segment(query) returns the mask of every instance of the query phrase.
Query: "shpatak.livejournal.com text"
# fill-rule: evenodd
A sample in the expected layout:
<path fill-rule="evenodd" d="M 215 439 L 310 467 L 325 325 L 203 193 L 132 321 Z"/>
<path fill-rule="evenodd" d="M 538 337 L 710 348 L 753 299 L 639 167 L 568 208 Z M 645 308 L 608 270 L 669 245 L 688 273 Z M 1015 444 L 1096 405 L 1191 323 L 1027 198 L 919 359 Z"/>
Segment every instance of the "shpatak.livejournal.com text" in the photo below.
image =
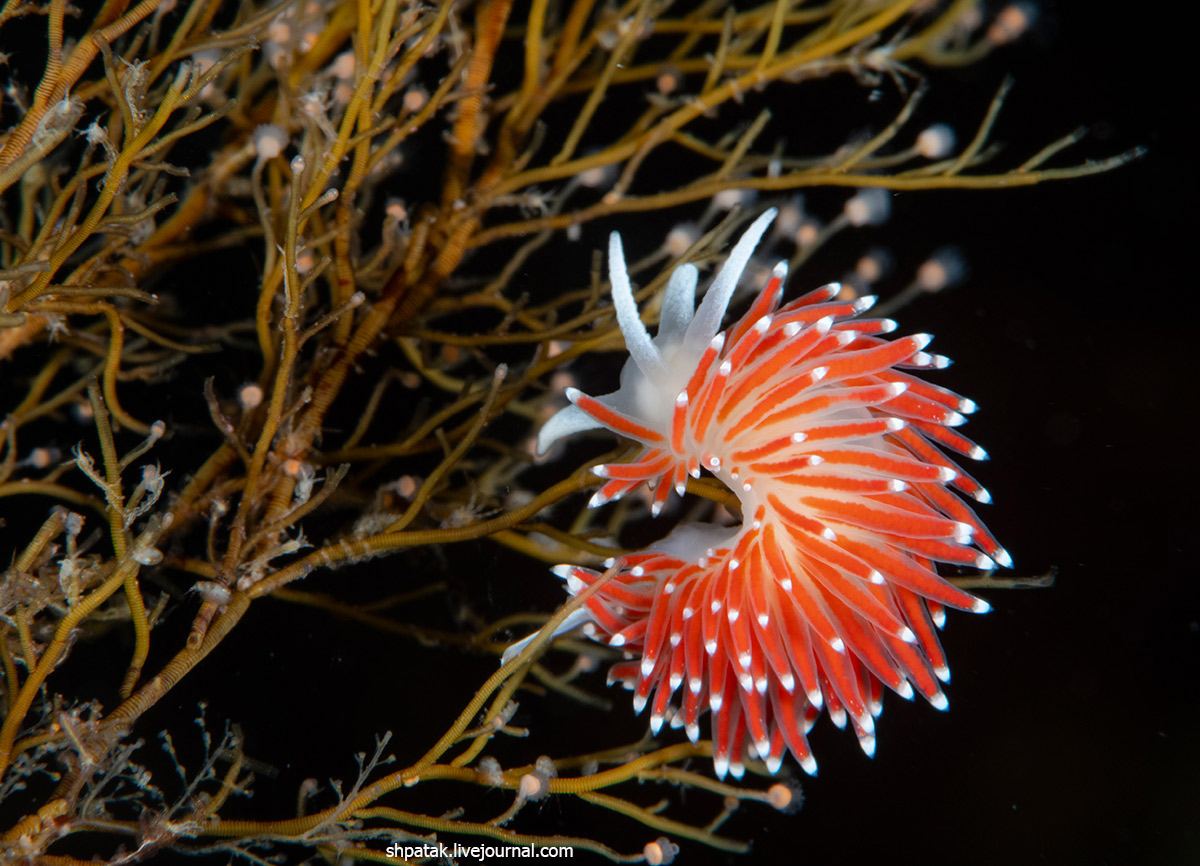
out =
<path fill-rule="evenodd" d="M 409 860 L 442 858 L 490 860 L 507 858 L 518 859 L 568 859 L 573 857 L 575 851 L 571 846 L 507 845 L 464 845 L 460 843 L 445 844 L 439 843 L 422 843 L 420 844 L 394 844 L 387 847 L 386 852 L 388 856 Z"/>

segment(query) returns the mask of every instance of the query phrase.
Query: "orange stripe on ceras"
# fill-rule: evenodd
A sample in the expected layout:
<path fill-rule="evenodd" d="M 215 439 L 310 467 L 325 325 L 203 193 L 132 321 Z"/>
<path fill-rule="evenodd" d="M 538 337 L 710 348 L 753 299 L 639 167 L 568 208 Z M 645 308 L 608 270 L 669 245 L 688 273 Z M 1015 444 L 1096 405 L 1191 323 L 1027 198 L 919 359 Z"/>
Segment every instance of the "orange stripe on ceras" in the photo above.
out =
<path fill-rule="evenodd" d="M 783 554 L 772 524 L 768 523 L 764 525 L 763 548 L 769 566 L 777 581 L 787 578 L 792 584 L 790 591 L 780 589 L 782 596 L 781 607 L 789 603 L 795 605 L 803 620 L 820 638 L 825 643 L 831 645 L 839 636 L 836 628 L 830 619 L 811 583 L 811 577 L 802 571 L 794 568 Z"/>
<path fill-rule="evenodd" d="M 851 526 L 896 535 L 918 538 L 943 538 L 954 537 L 958 532 L 958 522 L 939 517 L 928 516 L 880 506 L 871 500 L 849 502 L 819 497 L 805 496 L 801 501 L 805 506 Z"/>
<path fill-rule="evenodd" d="M 767 428 L 781 422 L 824 410 L 838 404 L 872 406 L 894 399 L 892 391 L 886 383 L 865 387 L 824 389 L 821 393 L 807 400 L 794 404 L 767 416 L 759 426 Z M 758 403 L 754 412 L 746 415 L 727 435 L 733 436 L 750 426 L 764 414 L 784 401 L 775 398 L 775 392 L 769 392 Z M 795 387 L 790 383 L 775 390 L 792 392 L 788 396 L 794 396 L 812 384 L 811 375 L 807 375 L 808 384 L 796 383 Z"/>
<path fill-rule="evenodd" d="M 938 481 L 947 467 L 927 463 L 897 455 L 885 455 L 877 453 L 851 450 L 822 450 L 820 453 L 827 465 L 847 465 L 859 467 L 907 481 Z"/>
<path fill-rule="evenodd" d="M 579 394 L 574 403 L 607 427 L 620 434 L 632 438 L 655 443 L 661 443 L 665 441 L 663 435 L 652 429 L 639 424 L 626 416 L 613 410 L 596 400 L 584 394 Z"/>
<path fill-rule="evenodd" d="M 798 334 L 791 340 L 771 354 L 764 357 L 752 367 L 744 371 L 739 371 L 736 376 L 737 385 L 728 392 L 718 413 L 718 420 L 723 422 L 730 413 L 735 408 L 756 389 L 769 382 L 779 373 L 798 362 L 811 352 L 823 335 L 815 328 L 811 327 Z"/>
<path fill-rule="evenodd" d="M 787 435 L 773 440 L 763 445 L 752 448 L 736 451 L 730 456 L 735 464 L 756 460 L 764 459 L 794 444 L 791 436 Z"/>
<path fill-rule="evenodd" d="M 770 313 L 777 307 L 780 296 L 781 279 L 773 275 L 768 281 L 745 314 L 735 325 L 730 328 L 728 340 L 732 343 L 738 342 L 761 317 Z"/>
<path fill-rule="evenodd" d="M 766 416 L 769 420 L 761 426 L 765 426 L 787 417 L 793 417 L 813 410 L 805 409 L 790 416 L 780 413 L 769 415 L 772 410 L 792 399 L 815 384 L 816 379 L 811 370 L 793 378 L 759 397 L 752 406 L 726 433 L 726 439 L 730 440 L 747 430 L 756 427 Z M 825 400 L 827 405 L 834 399 L 836 395 L 826 395 L 812 399 L 817 401 Z M 807 402 L 798 405 L 806 406 Z"/>
<path fill-rule="evenodd" d="M 767 497 L 768 503 L 773 510 L 782 517 L 785 522 L 791 526 L 804 531 L 819 535 L 823 533 L 827 527 L 816 519 L 798 512 L 788 506 L 774 493 L 769 493 Z"/>
<path fill-rule="evenodd" d="M 806 441 L 813 442 L 834 439 L 845 439 L 850 440 L 877 436 L 892 432 L 889 418 L 878 418 L 868 421 L 854 422 L 841 424 L 817 425 L 805 428 Z"/>
<path fill-rule="evenodd" d="M 649 456 L 627 464 L 607 464 L 603 467 L 607 478 L 618 480 L 647 480 L 659 474 L 670 465 L 672 457 L 656 450 L 651 455 L 661 455 L 656 457 Z"/>
<path fill-rule="evenodd" d="M 909 556 L 882 547 L 848 538 L 842 538 L 840 545 L 859 558 L 869 563 L 882 573 L 887 581 L 912 591 L 921 596 L 958 609 L 971 610 L 975 602 L 974 597 L 951 584 L 933 571 L 919 565 Z"/>
<path fill-rule="evenodd" d="M 865 376 L 886 370 L 909 357 L 919 349 L 920 343 L 911 336 L 869 348 L 841 352 L 824 362 L 828 369 L 826 380 L 838 380 L 853 376 Z"/>
<path fill-rule="evenodd" d="M 684 449 L 684 435 L 686 426 L 689 398 L 686 389 L 677 396 L 672 416 L 671 431 L 671 446 L 676 455 L 685 456 Z"/>
<path fill-rule="evenodd" d="M 693 435 L 697 442 L 702 442 L 706 434 L 716 406 L 728 380 L 728 376 L 721 373 L 719 368 L 717 373 L 706 382 L 700 396 L 700 401 L 693 425 Z"/>

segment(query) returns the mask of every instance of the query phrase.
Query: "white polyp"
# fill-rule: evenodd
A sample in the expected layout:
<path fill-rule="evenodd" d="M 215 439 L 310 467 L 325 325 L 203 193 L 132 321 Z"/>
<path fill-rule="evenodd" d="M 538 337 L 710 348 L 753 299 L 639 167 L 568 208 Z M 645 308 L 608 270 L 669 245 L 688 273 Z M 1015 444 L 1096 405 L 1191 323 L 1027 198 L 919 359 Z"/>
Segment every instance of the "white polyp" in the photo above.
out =
<path fill-rule="evenodd" d="M 843 211 L 846 219 L 852 226 L 859 227 L 881 223 L 886 221 L 890 213 L 890 191 L 876 186 L 860 190 L 844 204 Z"/>
<path fill-rule="evenodd" d="M 729 772 L 734 778 L 739 780 L 743 778 L 745 770 L 744 764 L 740 762 L 731 762 L 729 766 Z"/>
<path fill-rule="evenodd" d="M 959 411 L 965 414 L 972 414 L 978 411 L 978 404 L 974 401 L 968 398 L 962 398 L 959 402 Z"/>
<path fill-rule="evenodd" d="M 928 333 L 919 333 L 911 336 L 910 339 L 916 343 L 916 351 L 919 351 L 925 348 L 933 339 L 933 335 Z"/>
<path fill-rule="evenodd" d="M 939 481 L 946 482 L 951 481 L 957 477 L 959 473 L 955 469 L 948 467 L 941 467 L 939 470 Z"/>
<path fill-rule="evenodd" d="M 711 612 L 714 614 L 718 613 L 721 609 L 723 605 L 720 600 L 715 600 L 711 602 L 710 607 Z"/>
<path fill-rule="evenodd" d="M 583 581 L 574 572 L 567 577 L 567 585 L 568 589 L 573 595 L 577 594 L 583 590 L 585 585 Z"/>
<path fill-rule="evenodd" d="M 993 554 L 993 558 L 997 564 L 1004 568 L 1011 568 L 1013 564 L 1011 557 L 1007 551 L 1002 548 L 998 548 L 996 552 Z"/>
<path fill-rule="evenodd" d="M 721 364 L 718 369 L 718 374 L 723 377 L 727 377 L 731 374 L 732 368 L 730 360 L 726 359 Z"/>
<path fill-rule="evenodd" d="M 902 680 L 899 687 L 896 690 L 897 694 L 905 700 L 913 700 L 914 696 L 914 692 L 911 684 L 906 680 Z"/>
<path fill-rule="evenodd" d="M 955 522 L 955 536 L 964 536 L 969 539 L 971 538 L 976 530 L 973 525 L 963 522 Z"/>
<path fill-rule="evenodd" d="M 966 417 L 960 413 L 952 410 L 951 410 L 946 413 L 943 423 L 946 426 L 953 427 L 960 426 L 966 422 Z"/>
<path fill-rule="evenodd" d="M 939 691 L 929 698 L 930 704 L 936 709 L 943 711 L 948 710 L 948 699 L 944 693 Z"/>
<path fill-rule="evenodd" d="M 675 400 L 675 404 L 677 408 L 682 408 L 687 406 L 689 401 L 688 395 L 686 391 L 682 391 L 677 396 Z"/>
<path fill-rule="evenodd" d="M 561 579 L 567 579 L 573 575 L 575 566 L 567 564 L 561 564 L 553 566 L 550 572 Z M 606 567 L 611 567 L 610 565 L 606 565 Z"/>
<path fill-rule="evenodd" d="M 652 713 L 650 718 L 649 727 L 652 735 L 657 735 L 661 728 L 663 720 L 662 716 L 656 713 Z"/>
<path fill-rule="evenodd" d="M 878 333 L 891 333 L 898 329 L 898 323 L 896 320 L 889 318 L 879 319 L 879 329 Z"/>
<path fill-rule="evenodd" d="M 808 455 L 806 459 L 809 466 L 817 466 L 822 464 L 825 462 L 825 458 L 819 455 Z"/>
<path fill-rule="evenodd" d="M 868 577 L 869 582 L 876 585 L 884 585 L 886 581 L 882 574 L 879 571 L 872 569 Z"/>
<path fill-rule="evenodd" d="M 602 563 L 606 569 L 611 568 L 616 564 L 616 558 L 610 557 L 605 559 Z"/>
<path fill-rule="evenodd" d="M 752 661 L 752 655 L 749 651 L 738 654 L 738 663 L 744 670 L 748 670 L 750 668 Z"/>
<path fill-rule="evenodd" d="M 669 637 L 669 643 L 672 648 L 677 647 L 681 644 L 682 637 L 681 633 L 677 632 L 673 632 Z"/>
<path fill-rule="evenodd" d="M 991 609 L 991 605 L 982 599 L 976 599 L 972 606 L 972 611 L 979 614 L 988 613 Z"/>
<path fill-rule="evenodd" d="M 755 691 L 761 695 L 765 695 L 768 685 L 768 680 L 764 675 L 755 679 L 754 684 Z"/>
<path fill-rule="evenodd" d="M 807 434 L 803 432 L 799 432 L 791 434 L 790 441 L 794 444 L 798 444 L 804 441 L 808 438 Z"/>
<path fill-rule="evenodd" d="M 743 691 L 748 693 L 753 691 L 754 686 L 753 677 L 747 672 L 743 671 L 738 674 L 738 678 L 739 684 Z"/>
<path fill-rule="evenodd" d="M 916 643 L 916 634 L 908 627 L 903 627 L 899 635 L 901 640 L 906 643 Z M 645 663 L 643 663 L 643 668 L 644 670 Z"/>
<path fill-rule="evenodd" d="M 736 622 L 740 616 L 740 611 L 736 609 L 730 608 L 727 612 L 727 616 L 728 620 L 731 624 Z"/>
<path fill-rule="evenodd" d="M 830 369 L 826 366 L 819 366 L 811 370 L 809 374 L 815 383 L 816 382 L 822 380 L 828 373 Z"/>
<path fill-rule="evenodd" d="M 798 323 L 790 322 L 785 325 L 783 331 L 786 338 L 790 339 L 800 332 L 801 327 Z"/>
<path fill-rule="evenodd" d="M 950 681 L 951 673 L 948 667 L 944 666 L 934 667 L 934 673 L 938 680 L 944 683 L 948 683 Z"/>
<path fill-rule="evenodd" d="M 681 684 L 683 679 L 682 674 L 676 672 L 671 674 L 669 677 L 669 688 L 672 693 L 678 689 Z"/>
<path fill-rule="evenodd" d="M 841 653 L 845 652 L 845 642 L 839 637 L 835 637 L 831 643 L 831 648 L 836 652 Z"/>
<path fill-rule="evenodd" d="M 769 615 L 766 613 L 760 613 L 757 617 L 758 624 L 762 628 L 766 628 L 769 623 Z"/>
<path fill-rule="evenodd" d="M 877 718 L 881 715 L 883 708 L 883 704 L 881 700 L 871 699 L 868 702 L 868 710 L 873 717 Z"/>
<path fill-rule="evenodd" d="M 609 478 L 609 467 L 605 464 L 599 464 L 591 469 L 593 474 L 600 478 L 607 479 Z"/>
<path fill-rule="evenodd" d="M 819 334 L 823 335 L 828 333 L 834 322 L 833 316 L 824 316 L 812 324 Z"/>
<path fill-rule="evenodd" d="M 668 581 L 663 587 L 664 595 L 669 595 L 673 593 L 676 587 L 674 583 Z"/>
<path fill-rule="evenodd" d="M 688 683 L 689 691 L 694 694 L 699 694 L 703 686 L 702 679 L 698 678 L 691 678 Z"/>
<path fill-rule="evenodd" d="M 728 567 L 730 571 L 736 571 L 740 564 L 740 562 L 737 558 L 730 558 Z"/>
<path fill-rule="evenodd" d="M 891 382 L 886 385 L 885 389 L 890 397 L 893 398 L 906 392 L 909 384 L 901 382 Z"/>
<path fill-rule="evenodd" d="M 616 634 L 611 637 L 609 641 L 610 646 L 617 647 L 624 646 L 626 640 L 623 634 Z"/>
<path fill-rule="evenodd" d="M 647 678 L 652 674 L 655 667 L 655 659 L 646 655 L 641 662 L 640 669 L 642 677 Z"/>
<path fill-rule="evenodd" d="M 795 683 L 795 677 L 789 672 L 785 672 L 780 678 L 780 684 L 789 694 L 794 691 Z"/>
<path fill-rule="evenodd" d="M 729 766 L 729 762 L 727 757 L 722 755 L 714 755 L 714 770 L 716 775 L 719 780 L 723 780 L 728 772 Z"/>
<path fill-rule="evenodd" d="M 859 738 L 859 744 L 865 754 L 869 757 L 874 757 L 876 746 L 876 739 L 874 735 L 867 735 Z"/>
<path fill-rule="evenodd" d="M 782 755 L 768 755 L 765 759 L 766 766 L 770 775 L 776 775 L 782 767 Z"/>
<path fill-rule="evenodd" d="M 979 461 L 989 460 L 989 456 L 986 450 L 976 444 L 970 450 L 968 454 L 969 458 Z"/>
<path fill-rule="evenodd" d="M 973 497 L 977 501 L 983 504 L 992 504 L 992 497 L 989 491 L 985 488 L 980 488 L 973 493 Z"/>
<path fill-rule="evenodd" d="M 682 612 L 682 619 L 686 621 L 690 619 L 694 614 L 694 609 L 689 606 L 684 608 Z"/>
<path fill-rule="evenodd" d="M 845 710 L 841 708 L 836 709 L 830 708 L 829 715 L 832 722 L 840 729 L 844 729 L 846 724 L 847 718 Z"/>
<path fill-rule="evenodd" d="M 815 709 L 819 710 L 823 708 L 824 704 L 824 700 L 822 692 L 818 689 L 814 689 L 806 692 L 806 696 Z"/>
<path fill-rule="evenodd" d="M 780 586 L 784 591 L 789 592 L 791 591 L 793 585 L 791 579 L 786 577 L 780 581 Z"/>
<path fill-rule="evenodd" d="M 996 564 L 990 557 L 981 553 L 976 555 L 974 563 L 975 567 L 984 570 L 990 571 L 995 569 Z"/>
<path fill-rule="evenodd" d="M 639 565 L 634 567 L 630 570 L 630 574 L 635 577 L 641 577 L 644 573 L 644 568 Z"/>
<path fill-rule="evenodd" d="M 938 123 L 930 126 L 918 134 L 915 144 L 915 150 L 924 158 L 934 160 L 943 158 L 949 155 L 954 149 L 956 138 L 954 130 L 946 124 Z"/>
<path fill-rule="evenodd" d="M 831 541 L 837 541 L 837 536 L 829 527 L 823 527 L 820 534 L 825 539 Z"/>
<path fill-rule="evenodd" d="M 938 629 L 942 629 L 945 624 L 945 614 L 944 610 L 936 610 L 931 616 L 932 619 L 935 625 Z"/>
<path fill-rule="evenodd" d="M 714 638 L 714 640 L 705 641 L 705 649 L 706 653 L 710 656 L 714 656 L 717 649 L 717 642 Z"/>
<path fill-rule="evenodd" d="M 693 722 L 689 724 L 685 724 L 685 732 L 688 738 L 693 744 L 698 742 L 699 734 L 699 728 L 698 724 Z"/>
<path fill-rule="evenodd" d="M 718 693 L 710 694 L 709 701 L 710 709 L 714 714 L 719 712 L 723 704 L 723 696 Z"/>
<path fill-rule="evenodd" d="M 635 692 L 633 699 L 633 706 L 635 715 L 638 715 L 644 708 L 647 702 L 648 698 Z"/>
<path fill-rule="evenodd" d="M 888 482 L 888 489 L 893 492 L 900 492 L 905 490 L 909 487 L 907 483 L 898 479 L 893 479 Z"/>

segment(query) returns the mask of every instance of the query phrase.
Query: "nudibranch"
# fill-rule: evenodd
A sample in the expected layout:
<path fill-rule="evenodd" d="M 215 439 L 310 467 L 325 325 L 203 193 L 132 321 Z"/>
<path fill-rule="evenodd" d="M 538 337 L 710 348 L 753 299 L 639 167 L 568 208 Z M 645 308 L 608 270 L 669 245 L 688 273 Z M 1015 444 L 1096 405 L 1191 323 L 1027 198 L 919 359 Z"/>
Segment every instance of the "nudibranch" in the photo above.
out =
<path fill-rule="evenodd" d="M 937 574 L 937 563 L 989 570 L 1012 561 L 959 494 L 987 504 L 990 495 L 946 453 L 982 460 L 987 453 L 955 430 L 976 407 L 972 401 L 917 377 L 913 371 L 945 367 L 948 359 L 926 352 L 929 335 L 884 339 L 897 326 L 890 320 L 862 318 L 873 298 L 842 300 L 838 284 L 824 286 L 781 306 L 787 264 L 781 262 L 740 320 L 721 331 L 722 319 L 745 267 L 776 212 L 769 209 L 740 237 L 696 308 L 697 271 L 691 263 L 676 267 L 665 288 L 657 334 L 652 338 L 639 317 L 618 233 L 610 235 L 609 262 L 614 312 L 630 354 L 616 392 L 595 398 L 568 388 L 569 403 L 539 431 L 539 452 L 570 433 L 602 427 L 642 445 L 636 460 L 594 468 L 605 483 L 589 503 L 596 507 L 649 484 L 656 515 L 673 491 L 682 496 L 688 477 L 710 472 L 739 498 L 743 520 L 739 526 L 683 524 L 649 549 L 608 561 L 613 576 L 565 626 L 591 621 L 593 636 L 627 653 L 609 676 L 633 689 L 635 712 L 650 706 L 650 728 L 656 734 L 665 720 L 698 741 L 700 715 L 709 709 L 716 775 L 742 775 L 747 751 L 776 773 L 787 750 L 809 774 L 817 769 L 806 736 L 823 708 L 840 728 L 849 718 L 862 749 L 871 756 L 884 685 L 908 700 L 918 691 L 934 707 L 945 710 L 949 670 L 936 634 L 948 607 L 981 613 L 990 607 Z M 554 570 L 574 595 L 600 577 L 588 568 L 562 564 Z"/>

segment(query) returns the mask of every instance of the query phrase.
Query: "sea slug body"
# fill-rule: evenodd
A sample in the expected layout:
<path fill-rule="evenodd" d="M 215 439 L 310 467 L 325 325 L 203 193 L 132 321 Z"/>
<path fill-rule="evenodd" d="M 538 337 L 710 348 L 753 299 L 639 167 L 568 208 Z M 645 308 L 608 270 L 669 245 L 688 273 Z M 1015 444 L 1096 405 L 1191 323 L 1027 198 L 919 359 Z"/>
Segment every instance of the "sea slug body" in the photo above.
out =
<path fill-rule="evenodd" d="M 888 319 L 861 319 L 872 299 L 842 300 L 834 283 L 781 306 L 787 266 L 781 262 L 742 318 L 722 332 L 722 318 L 749 258 L 776 213 L 769 209 L 739 239 L 697 308 L 693 307 L 699 273 L 690 263 L 677 267 L 666 286 L 657 333 L 652 339 L 640 320 L 617 233 L 610 238 L 609 260 L 614 307 L 630 355 L 615 393 L 596 398 L 568 388 L 570 404 L 540 430 L 539 451 L 568 434 L 602 426 L 643 446 L 633 462 L 595 467 L 605 482 L 590 504 L 601 505 L 649 483 L 655 515 L 693 477 L 709 471 L 741 500 L 741 526 L 684 524 L 649 549 L 605 563 L 617 571 L 567 625 L 591 621 L 597 638 L 629 654 L 609 675 L 633 690 L 635 711 L 649 707 L 653 733 L 666 721 L 698 740 L 700 715 L 710 710 L 715 770 L 741 776 L 747 748 L 775 773 L 788 750 L 809 774 L 817 768 L 805 736 L 823 708 L 840 728 L 849 720 L 865 753 L 873 754 L 884 685 L 908 699 L 917 692 L 943 710 L 948 667 L 937 637 L 947 607 L 984 613 L 989 606 L 938 575 L 936 563 L 992 569 L 1012 562 L 961 496 L 987 503 L 991 497 L 946 452 L 984 460 L 987 453 L 956 431 L 976 404 L 913 375 L 949 362 L 926 351 L 929 335 L 884 339 L 896 324 Z M 574 595 L 600 576 L 588 568 L 564 564 L 554 569 Z"/>

